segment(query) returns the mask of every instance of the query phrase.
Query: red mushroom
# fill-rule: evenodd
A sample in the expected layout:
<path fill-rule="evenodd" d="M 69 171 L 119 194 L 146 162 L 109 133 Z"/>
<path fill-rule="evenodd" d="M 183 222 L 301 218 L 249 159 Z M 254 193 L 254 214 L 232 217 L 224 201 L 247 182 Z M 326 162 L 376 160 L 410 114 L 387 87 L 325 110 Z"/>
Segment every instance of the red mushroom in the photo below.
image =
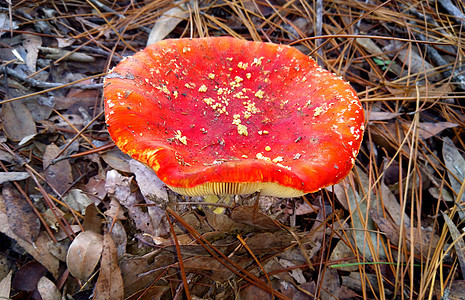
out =
<path fill-rule="evenodd" d="M 339 182 L 347 175 L 354 164 L 362 140 L 364 115 L 360 101 L 348 83 L 318 66 L 315 61 L 292 47 L 269 43 L 245 41 L 228 37 L 164 40 L 152 45 L 121 62 L 106 77 L 104 89 L 106 120 L 111 137 L 122 151 L 151 167 L 165 184 L 178 193 L 191 196 L 218 194 L 247 194 L 259 191 L 263 194 L 282 197 L 296 197 Z"/>

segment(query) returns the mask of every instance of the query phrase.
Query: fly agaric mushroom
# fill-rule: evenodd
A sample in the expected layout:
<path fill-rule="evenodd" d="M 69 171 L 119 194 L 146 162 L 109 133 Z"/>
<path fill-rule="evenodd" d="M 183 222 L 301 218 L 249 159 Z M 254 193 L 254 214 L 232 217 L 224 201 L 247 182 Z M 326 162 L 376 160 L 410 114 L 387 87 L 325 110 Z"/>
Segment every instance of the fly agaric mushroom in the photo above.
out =
<path fill-rule="evenodd" d="M 189 196 L 239 194 L 248 194 L 258 191 L 263 195 L 283 197 L 296 197 L 338 183 L 348 174 L 354 164 L 362 140 L 364 115 L 360 101 L 349 84 L 317 65 L 315 61 L 292 47 L 269 43 L 245 41 L 228 37 L 162 40 L 126 59 L 114 68 L 105 79 L 104 90 L 106 121 L 111 138 L 121 150 L 152 168 L 160 179 L 175 192 Z"/>

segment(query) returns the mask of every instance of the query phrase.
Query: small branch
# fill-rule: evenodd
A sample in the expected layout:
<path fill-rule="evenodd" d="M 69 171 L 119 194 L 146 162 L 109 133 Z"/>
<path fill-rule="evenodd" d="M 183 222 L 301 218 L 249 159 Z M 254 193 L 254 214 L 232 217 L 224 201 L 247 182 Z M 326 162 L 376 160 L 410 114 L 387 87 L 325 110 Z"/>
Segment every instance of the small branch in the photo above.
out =
<path fill-rule="evenodd" d="M 10 76 L 16 79 L 27 83 L 33 87 L 38 88 L 47 88 L 70 87 L 74 87 L 76 84 L 55 83 L 42 81 L 31 78 L 28 78 L 26 74 L 22 74 L 12 69 L 5 66 L 0 66 L 0 73 L 5 73 Z M 79 88 L 84 89 L 99 89 L 103 87 L 103 83 L 98 83 L 94 84 L 79 85 Z"/>

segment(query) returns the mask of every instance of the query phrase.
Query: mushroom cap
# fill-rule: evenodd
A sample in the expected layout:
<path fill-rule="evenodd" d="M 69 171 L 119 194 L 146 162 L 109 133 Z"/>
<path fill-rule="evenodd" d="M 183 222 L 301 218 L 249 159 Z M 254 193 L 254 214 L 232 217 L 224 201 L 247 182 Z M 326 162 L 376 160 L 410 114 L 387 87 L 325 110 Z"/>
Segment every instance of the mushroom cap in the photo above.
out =
<path fill-rule="evenodd" d="M 124 152 L 151 167 L 165 184 L 178 193 L 191 196 L 218 194 L 248 194 L 259 190 L 262 194 L 280 197 L 296 197 L 339 182 L 348 174 L 354 164 L 363 136 L 364 111 L 356 94 L 348 83 L 317 65 L 315 61 L 292 47 L 278 44 L 246 41 L 228 37 L 169 39 L 153 44 L 118 64 L 105 78 L 104 89 L 106 120 L 109 133 L 117 146 Z"/>

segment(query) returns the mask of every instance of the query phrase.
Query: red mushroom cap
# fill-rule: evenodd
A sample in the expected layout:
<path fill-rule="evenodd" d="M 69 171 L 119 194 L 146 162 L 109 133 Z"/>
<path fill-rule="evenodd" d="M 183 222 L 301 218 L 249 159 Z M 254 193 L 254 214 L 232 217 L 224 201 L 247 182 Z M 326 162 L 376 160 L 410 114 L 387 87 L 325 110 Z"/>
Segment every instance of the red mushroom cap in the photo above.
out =
<path fill-rule="evenodd" d="M 284 197 L 295 197 L 339 182 L 348 174 L 354 163 L 362 140 L 364 115 L 360 101 L 348 83 L 318 66 L 315 61 L 292 47 L 269 43 L 245 41 L 228 37 L 164 40 L 152 45 L 121 62 L 106 77 L 104 89 L 106 120 L 111 137 L 122 151 L 151 167 L 160 179 L 174 191 L 190 196 L 216 194 L 246 194 L 258 191 L 265 195 Z"/>

